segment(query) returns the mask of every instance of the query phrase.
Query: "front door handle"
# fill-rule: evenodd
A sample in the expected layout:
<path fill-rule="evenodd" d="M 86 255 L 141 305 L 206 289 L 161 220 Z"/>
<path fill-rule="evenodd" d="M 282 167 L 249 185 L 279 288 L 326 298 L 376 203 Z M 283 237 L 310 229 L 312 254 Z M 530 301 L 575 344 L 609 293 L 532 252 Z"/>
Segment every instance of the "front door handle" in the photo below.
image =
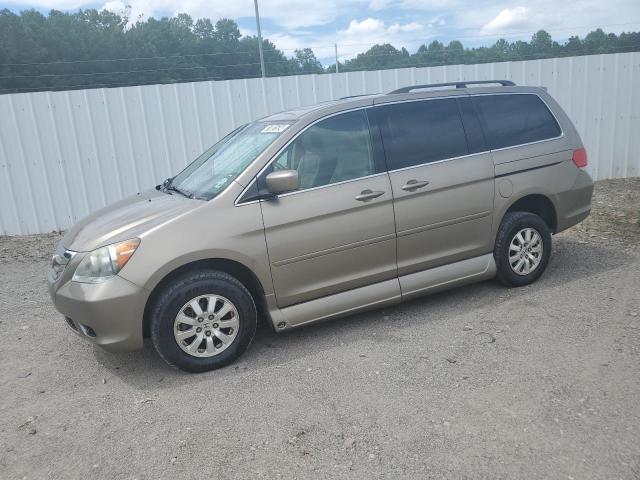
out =
<path fill-rule="evenodd" d="M 363 201 L 365 202 L 378 197 L 384 194 L 386 192 L 382 191 L 373 191 L 369 189 L 365 189 L 358 195 L 354 197 L 358 201 Z"/>
<path fill-rule="evenodd" d="M 413 179 L 409 180 L 406 184 L 401 187 L 403 190 L 412 192 L 416 190 L 424 187 L 430 184 L 429 183 L 428 181 L 421 181 Z"/>

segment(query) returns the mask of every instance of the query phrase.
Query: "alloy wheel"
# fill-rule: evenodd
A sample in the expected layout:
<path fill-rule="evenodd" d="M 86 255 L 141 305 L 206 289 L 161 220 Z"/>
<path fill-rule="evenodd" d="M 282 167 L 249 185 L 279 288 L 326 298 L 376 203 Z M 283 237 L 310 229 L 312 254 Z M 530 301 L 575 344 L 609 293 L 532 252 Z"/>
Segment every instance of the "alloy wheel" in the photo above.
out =
<path fill-rule="evenodd" d="M 186 353 L 195 357 L 209 357 L 220 354 L 232 344 L 237 335 L 240 321 L 238 311 L 233 303 L 223 296 L 212 294 L 195 297 L 183 305 L 176 316 L 174 323 L 174 337 L 179 347 Z"/>
<path fill-rule="evenodd" d="M 539 265 L 542 259 L 543 253 L 543 244 L 542 237 L 538 231 L 530 227 L 519 230 L 512 239 L 509 248 L 509 263 L 514 273 L 523 276 L 527 275 L 534 271 Z"/>

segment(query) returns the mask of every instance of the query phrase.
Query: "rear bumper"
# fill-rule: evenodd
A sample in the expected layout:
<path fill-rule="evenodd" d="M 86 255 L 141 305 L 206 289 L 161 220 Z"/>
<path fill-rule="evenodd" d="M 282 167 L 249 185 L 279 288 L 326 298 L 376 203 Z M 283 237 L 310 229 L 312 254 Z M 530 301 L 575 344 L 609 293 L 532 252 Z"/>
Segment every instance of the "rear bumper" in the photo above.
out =
<path fill-rule="evenodd" d="M 556 205 L 561 206 L 558 210 L 557 226 L 556 233 L 563 231 L 575 225 L 585 219 L 590 214 L 591 208 L 591 203 L 594 187 L 594 182 L 588 173 L 584 170 L 580 170 L 572 188 L 556 196 Z"/>
<path fill-rule="evenodd" d="M 146 290 L 118 276 L 114 276 L 105 282 L 97 284 L 78 283 L 69 281 L 55 290 L 50 280 L 50 292 L 56 309 L 66 317 L 67 326 L 78 335 L 107 350 L 116 352 L 136 350 L 143 348 L 143 315 L 148 294 Z"/>

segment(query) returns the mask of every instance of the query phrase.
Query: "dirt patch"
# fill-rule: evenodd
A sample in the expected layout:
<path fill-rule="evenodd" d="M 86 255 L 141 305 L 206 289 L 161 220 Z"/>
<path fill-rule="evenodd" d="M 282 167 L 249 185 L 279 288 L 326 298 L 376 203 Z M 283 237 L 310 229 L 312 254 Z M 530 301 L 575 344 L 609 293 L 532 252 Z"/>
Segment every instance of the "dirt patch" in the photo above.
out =
<path fill-rule="evenodd" d="M 0 236 L 0 263 L 15 262 L 31 262 L 44 259 L 50 259 L 63 235 L 63 233 L 48 233 L 50 234 L 18 236 Z"/>
<path fill-rule="evenodd" d="M 585 221 L 571 229 L 572 233 L 579 237 L 621 242 L 627 245 L 640 245 L 640 177 L 626 179 L 607 180 L 596 182 L 591 214 Z"/>

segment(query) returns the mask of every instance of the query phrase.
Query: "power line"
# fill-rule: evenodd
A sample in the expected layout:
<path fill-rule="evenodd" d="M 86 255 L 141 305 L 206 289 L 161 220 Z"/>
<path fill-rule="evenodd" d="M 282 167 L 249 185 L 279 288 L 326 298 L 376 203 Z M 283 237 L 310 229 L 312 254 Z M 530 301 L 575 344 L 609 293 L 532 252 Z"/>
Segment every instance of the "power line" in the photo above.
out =
<path fill-rule="evenodd" d="M 26 87 L 6 88 L 0 90 L 6 93 L 26 91 L 33 92 L 64 90 L 79 88 L 87 89 L 98 88 L 121 87 L 133 87 L 143 85 L 169 85 L 177 83 L 189 83 L 205 81 L 215 81 L 241 79 L 256 79 L 260 78 L 260 73 L 254 74 L 238 75 L 233 78 L 225 78 L 218 76 L 212 76 L 171 80 L 166 82 L 159 80 L 155 80 L 140 82 L 133 80 L 119 82 L 101 83 L 92 83 L 69 85 L 61 85 Z M 509 60 L 484 61 L 483 63 L 429 65 L 424 63 L 408 62 L 386 66 L 381 66 L 377 65 L 366 67 L 359 67 L 355 70 L 349 70 L 340 73 L 356 73 L 364 71 L 387 70 L 401 68 L 425 68 L 439 66 L 470 65 L 481 65 L 485 63 L 508 63 L 535 59 L 544 60 L 576 56 L 577 53 L 581 56 L 593 54 L 588 52 L 566 52 L 568 53 L 560 56 L 551 54 L 547 56 L 541 54 L 518 57 L 517 59 Z M 634 44 L 623 47 L 619 47 L 619 51 L 606 52 L 607 54 L 622 53 L 627 50 L 636 51 L 636 47 L 640 47 L 640 44 Z M 288 76 L 311 75 L 309 72 L 297 72 L 272 75 L 271 78 L 278 76 Z M 396 54 L 379 54 L 377 56 L 398 55 Z"/>
<path fill-rule="evenodd" d="M 141 73 L 172 72 L 176 71 L 205 69 L 214 70 L 223 70 L 228 68 L 247 67 L 260 65 L 259 61 L 251 63 L 230 64 L 218 65 L 199 65 L 184 67 L 172 67 L 153 69 L 143 69 L 119 71 L 93 72 L 86 72 L 51 74 L 13 75 L 0 76 L 0 79 L 9 79 L 9 80 L 21 78 L 25 79 L 69 77 L 75 76 L 80 77 L 107 75 L 119 75 Z M 346 60 L 343 64 L 382 57 L 390 57 L 407 56 L 402 51 L 364 55 L 361 60 L 357 58 Z M 532 59 L 543 59 L 545 54 L 538 54 L 531 56 L 518 56 L 518 58 L 513 60 L 501 60 L 504 61 L 514 61 Z M 291 59 L 277 61 L 265 62 L 266 65 L 271 64 L 287 64 L 291 62 Z M 621 49 L 626 49 L 640 47 L 640 44 L 633 43 L 616 48 Z M 429 66 L 421 62 L 406 64 L 408 66 Z M 589 54 L 589 52 L 570 52 L 577 53 Z M 397 67 L 400 65 L 396 64 L 388 67 Z M 376 69 L 380 69 L 380 66 L 375 66 Z M 282 74 L 284 72 L 273 72 Z M 427 52 L 428 56 L 432 52 Z M 606 52 L 609 53 L 617 53 L 615 52 Z"/>
<path fill-rule="evenodd" d="M 180 58 L 203 57 L 212 57 L 224 55 L 240 55 L 244 54 L 251 55 L 256 55 L 256 51 L 235 51 L 231 52 L 200 53 L 190 54 L 182 54 L 163 56 L 137 57 L 106 59 L 76 60 L 63 60 L 47 62 L 13 63 L 0 64 L 0 67 L 11 66 L 40 66 L 47 65 L 70 64 L 86 63 L 131 61 L 152 60 L 173 59 Z M 293 51 L 297 49 L 277 49 L 265 49 L 264 52 Z"/>
<path fill-rule="evenodd" d="M 232 79 L 228 79 L 220 77 L 201 77 L 189 79 L 180 79 L 163 82 L 159 80 L 154 80 L 142 82 L 132 81 L 128 81 L 105 83 L 97 84 L 93 83 L 89 84 L 81 84 L 45 87 L 28 87 L 6 88 L 0 90 L 5 92 L 12 91 L 29 91 L 33 92 L 48 91 L 54 91 L 51 89 L 68 89 L 81 87 L 85 89 L 95 88 L 120 87 L 134 87 L 142 85 L 169 85 L 177 83 L 190 83 L 202 81 L 219 81 L 239 79 L 257 79 L 261 78 L 259 73 L 255 74 L 240 75 Z M 287 76 L 310 75 L 306 72 L 284 74 Z M 276 78 L 283 75 L 279 74 L 268 78 Z"/>
<path fill-rule="evenodd" d="M 84 77 L 88 76 L 107 75 L 117 75 L 141 73 L 169 72 L 185 70 L 196 70 L 200 69 L 223 70 L 227 68 L 254 66 L 260 65 L 259 62 L 247 63 L 203 66 L 203 65 L 184 67 L 171 67 L 155 69 L 144 69 L 120 71 L 92 72 L 87 72 L 52 74 L 16 75 L 0 76 L 0 79 L 35 78 L 52 78 L 74 76 Z M 366 60 L 383 57 L 407 57 L 402 51 L 368 55 L 362 58 Z M 514 61 L 532 59 L 544 59 L 545 54 L 540 53 L 528 56 L 518 56 L 518 58 L 513 60 L 505 59 L 501 61 Z M 626 49 L 640 47 L 640 42 L 619 47 L 617 49 Z M 286 64 L 291 62 L 290 58 L 289 60 L 266 62 L 264 64 Z M 420 61 L 406 64 L 408 66 L 429 66 Z M 343 62 L 343 66 L 352 61 L 360 61 L 357 58 Z M 549 58 L 562 58 L 557 55 Z M 388 66 L 391 67 L 398 67 L 398 64 Z M 375 66 L 376 69 L 380 69 L 380 66 Z M 589 52 L 583 52 L 583 54 L 589 54 Z M 427 52 L 428 56 L 432 52 Z M 570 52 L 573 53 L 582 53 L 580 52 Z M 606 52 L 609 53 L 617 53 L 615 52 Z"/>
<path fill-rule="evenodd" d="M 69 76 L 83 76 L 106 75 L 112 75 L 136 73 L 148 73 L 166 71 L 168 71 L 202 69 L 216 69 L 232 67 L 239 67 L 260 65 L 259 61 L 258 63 L 227 64 L 223 65 L 215 65 L 203 66 L 203 65 L 184 67 L 171 67 L 156 69 L 144 69 L 121 71 L 91 72 L 68 73 L 56 74 L 44 74 L 22 75 L 18 75 L 0 76 L 0 79 L 31 78 L 51 78 Z M 291 63 L 291 59 L 286 60 L 267 62 L 263 62 L 267 64 Z"/>
<path fill-rule="evenodd" d="M 164 83 L 158 80 L 142 82 L 133 82 L 129 81 L 92 84 L 80 84 L 45 87 L 25 87 L 0 89 L 3 92 L 29 91 L 34 93 L 46 91 L 55 91 L 51 88 L 57 89 L 68 90 L 76 88 L 90 89 L 95 88 L 122 87 L 133 87 L 145 85 L 170 85 L 176 83 L 188 83 L 200 81 L 209 81 L 224 80 L 223 78 L 217 77 L 201 77 L 188 80 L 189 81 L 171 81 Z"/>

